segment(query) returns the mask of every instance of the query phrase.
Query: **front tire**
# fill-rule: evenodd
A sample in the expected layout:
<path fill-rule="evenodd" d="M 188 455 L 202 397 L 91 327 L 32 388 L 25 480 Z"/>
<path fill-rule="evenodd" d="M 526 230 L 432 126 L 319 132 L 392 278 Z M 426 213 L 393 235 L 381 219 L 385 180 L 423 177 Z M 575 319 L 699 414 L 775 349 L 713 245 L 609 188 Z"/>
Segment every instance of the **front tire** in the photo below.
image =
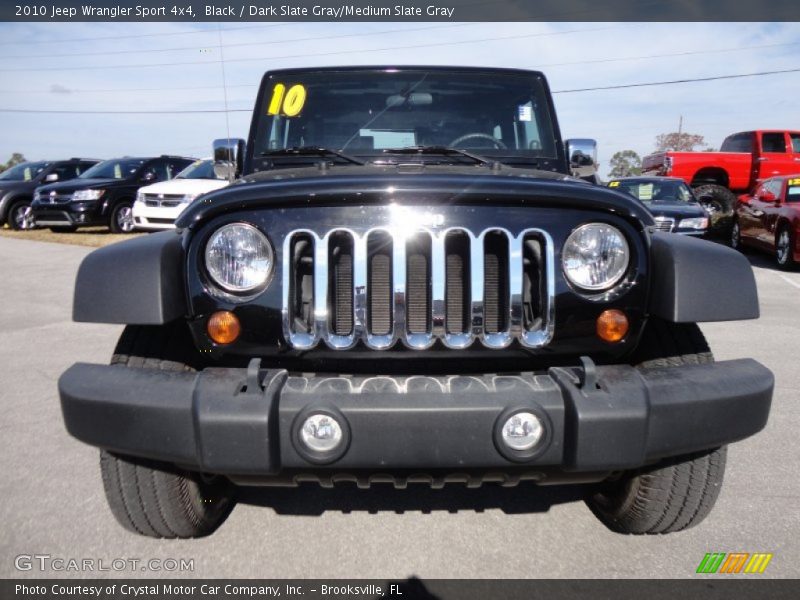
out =
<path fill-rule="evenodd" d="M 16 201 L 9 209 L 8 216 L 8 223 L 11 229 L 19 231 L 35 229 L 35 226 L 30 201 L 26 200 Z"/>
<path fill-rule="evenodd" d="M 122 201 L 113 208 L 110 215 L 109 228 L 112 233 L 123 233 L 125 234 L 134 232 L 135 224 L 132 211 L 132 203 L 128 201 Z"/>
<path fill-rule="evenodd" d="M 731 231 L 730 242 L 730 247 L 738 251 L 743 252 L 744 250 L 742 245 L 741 230 L 738 219 L 734 219 Z"/>
<path fill-rule="evenodd" d="M 789 270 L 795 268 L 797 264 L 793 256 L 793 250 L 795 246 L 795 241 L 793 233 L 787 225 L 782 225 L 778 231 L 775 240 L 775 256 L 778 267 L 784 270 Z"/>
<path fill-rule="evenodd" d="M 676 532 L 695 526 L 704 520 L 714 506 L 722 485 L 726 459 L 726 446 L 666 460 L 652 466 L 624 473 L 618 479 L 601 484 L 594 494 L 587 499 L 587 504 L 597 517 L 612 531 L 629 534 L 656 534 Z M 677 324 L 651 318 L 646 327 L 639 345 L 631 362 L 643 370 L 714 362 L 713 356 L 702 333 L 696 324 Z"/>
<path fill-rule="evenodd" d="M 145 536 L 159 538 L 194 538 L 210 534 L 222 524 L 234 506 L 234 486 L 224 477 L 209 477 L 179 469 L 169 464 L 116 454 L 102 450 L 100 454 L 100 466 L 106 498 L 113 515 L 125 529 Z M 183 322 L 165 326 L 127 326 L 120 339 L 111 362 L 129 368 L 152 368 L 167 371 L 193 371 L 200 367 L 202 362 L 191 341 L 188 330 Z"/>
<path fill-rule="evenodd" d="M 727 235 L 733 222 L 735 208 L 737 203 L 737 199 L 736 195 L 724 186 L 713 184 L 699 186 L 693 190 L 698 199 L 704 197 L 708 199 L 702 203 L 709 213 L 709 229 L 715 233 Z"/>

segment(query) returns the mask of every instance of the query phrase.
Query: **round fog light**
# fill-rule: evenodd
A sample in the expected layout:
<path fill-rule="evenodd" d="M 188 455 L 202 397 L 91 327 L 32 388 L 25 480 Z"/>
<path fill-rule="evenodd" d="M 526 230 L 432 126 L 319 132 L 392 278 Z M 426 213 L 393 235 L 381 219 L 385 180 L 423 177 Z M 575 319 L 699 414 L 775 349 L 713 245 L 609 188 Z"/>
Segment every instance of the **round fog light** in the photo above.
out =
<path fill-rule="evenodd" d="M 342 427 L 335 418 L 327 414 L 316 413 L 305 419 L 300 429 L 299 436 L 303 444 L 311 451 L 321 453 L 327 453 L 333 451 L 342 443 L 343 437 Z"/>
<path fill-rule="evenodd" d="M 504 444 L 509 448 L 516 451 L 524 451 L 531 450 L 542 438 L 544 434 L 544 427 L 542 421 L 534 414 L 530 412 L 519 412 L 514 414 L 506 420 L 501 429 L 501 437 Z"/>

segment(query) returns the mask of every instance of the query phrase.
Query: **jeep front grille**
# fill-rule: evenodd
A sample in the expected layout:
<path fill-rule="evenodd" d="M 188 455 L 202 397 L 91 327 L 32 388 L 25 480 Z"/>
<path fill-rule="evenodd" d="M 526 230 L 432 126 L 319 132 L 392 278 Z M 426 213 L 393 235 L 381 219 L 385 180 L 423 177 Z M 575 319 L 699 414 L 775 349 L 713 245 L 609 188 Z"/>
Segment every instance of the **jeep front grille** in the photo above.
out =
<path fill-rule="evenodd" d="M 447 348 L 462 349 L 471 346 L 476 339 L 489 348 L 507 348 L 515 339 L 526 348 L 543 347 L 552 339 L 554 322 L 554 252 L 551 237 L 540 229 L 527 229 L 514 236 L 508 230 L 491 228 L 476 233 L 460 228 L 441 231 L 421 230 L 411 235 L 385 228 L 359 232 L 348 229 L 335 229 L 322 233 L 306 230 L 294 230 L 285 237 L 282 256 L 283 302 L 282 309 L 284 336 L 294 349 L 312 349 L 322 342 L 332 349 L 349 349 L 361 341 L 370 349 L 388 349 L 399 341 L 412 350 L 428 349 L 439 339 Z"/>

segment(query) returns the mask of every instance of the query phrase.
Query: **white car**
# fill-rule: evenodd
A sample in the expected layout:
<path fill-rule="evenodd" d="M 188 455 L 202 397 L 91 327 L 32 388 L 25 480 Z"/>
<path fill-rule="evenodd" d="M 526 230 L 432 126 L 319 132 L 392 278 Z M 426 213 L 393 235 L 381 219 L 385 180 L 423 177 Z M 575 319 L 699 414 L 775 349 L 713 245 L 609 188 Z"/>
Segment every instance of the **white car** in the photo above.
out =
<path fill-rule="evenodd" d="M 217 178 L 214 172 L 212 159 L 203 159 L 194 162 L 183 170 L 173 179 L 143 187 L 138 190 L 133 209 L 134 228 L 141 230 L 162 230 L 175 228 L 175 221 L 184 209 L 199 195 L 224 187 L 229 184 L 227 180 Z"/>

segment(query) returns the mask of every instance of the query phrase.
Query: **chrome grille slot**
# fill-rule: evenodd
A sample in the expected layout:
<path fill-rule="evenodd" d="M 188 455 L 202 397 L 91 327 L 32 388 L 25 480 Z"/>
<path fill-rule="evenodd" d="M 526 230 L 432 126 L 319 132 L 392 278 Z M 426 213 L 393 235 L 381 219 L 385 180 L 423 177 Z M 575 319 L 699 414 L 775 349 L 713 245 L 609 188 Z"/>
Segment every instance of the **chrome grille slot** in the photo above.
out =
<path fill-rule="evenodd" d="M 392 237 L 386 232 L 374 232 L 369 235 L 367 246 L 368 264 L 368 303 L 369 307 L 368 322 L 368 331 L 376 335 L 390 335 L 392 330 Z"/>
<path fill-rule="evenodd" d="M 469 331 L 469 324 L 467 318 L 469 307 L 469 280 L 467 275 L 469 268 L 469 247 L 470 241 L 466 232 L 449 232 L 445 239 L 446 303 L 445 307 L 446 323 L 446 332 L 452 334 L 461 334 Z"/>
<path fill-rule="evenodd" d="M 501 332 L 507 330 L 508 304 L 508 255 L 509 245 L 508 240 L 502 232 L 492 231 L 485 235 L 484 240 L 484 328 L 486 332 L 493 333 Z"/>
<path fill-rule="evenodd" d="M 353 331 L 354 322 L 353 305 L 353 239 L 349 233 L 341 233 L 337 232 L 329 239 L 329 263 L 331 267 L 329 271 L 329 288 L 332 292 L 332 320 L 331 324 L 334 334 L 341 336 L 349 336 Z"/>
<path fill-rule="evenodd" d="M 489 348 L 504 348 L 516 340 L 524 347 L 540 347 L 552 340 L 554 321 L 554 252 L 551 238 L 541 230 L 529 229 L 515 235 L 503 229 L 489 229 L 476 233 L 458 227 L 443 231 L 422 230 L 410 235 L 384 228 L 360 232 L 336 229 L 321 233 L 304 230 L 291 231 L 284 240 L 282 262 L 284 335 L 292 348 L 311 349 L 321 342 L 334 349 L 348 349 L 361 340 L 369 349 L 387 349 L 399 341 L 411 349 L 426 349 L 439 340 L 450 349 L 468 348 L 476 339 Z"/>
<path fill-rule="evenodd" d="M 290 247 L 291 254 L 290 258 L 291 262 L 290 294 L 291 304 L 289 308 L 294 330 L 303 333 L 312 333 L 314 328 L 313 315 L 313 291 L 314 241 L 312 236 L 307 233 L 301 233 L 292 239 Z"/>
<path fill-rule="evenodd" d="M 407 313 L 406 318 L 407 328 L 410 333 L 426 333 L 430 331 L 430 285 L 431 239 L 428 234 L 421 233 L 407 240 L 406 246 L 407 300 Z"/>

